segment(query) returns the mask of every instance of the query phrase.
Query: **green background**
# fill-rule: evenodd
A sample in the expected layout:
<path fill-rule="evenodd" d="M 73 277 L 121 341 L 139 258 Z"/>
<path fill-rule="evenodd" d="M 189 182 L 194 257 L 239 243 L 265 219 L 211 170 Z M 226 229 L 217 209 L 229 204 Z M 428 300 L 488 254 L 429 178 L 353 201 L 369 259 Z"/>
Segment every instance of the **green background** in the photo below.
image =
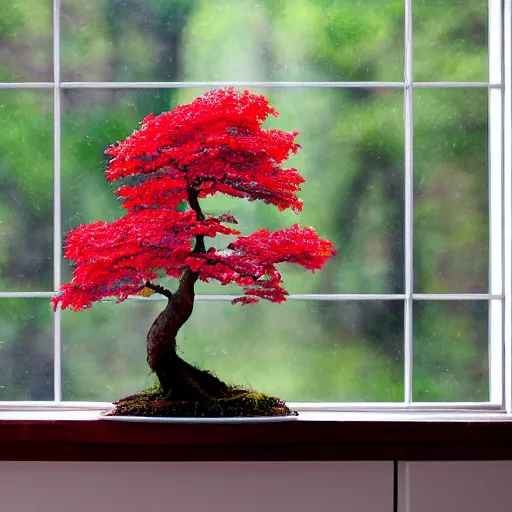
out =
<path fill-rule="evenodd" d="M 61 0 L 61 69 L 63 81 L 308 81 L 404 81 L 404 0 L 189 0 Z M 299 217 L 268 206 L 220 196 L 203 201 L 203 211 L 214 214 L 232 210 L 246 235 L 261 227 L 276 229 L 295 223 L 314 226 L 321 236 L 331 239 L 340 254 L 314 275 L 300 269 L 281 267 L 289 293 L 404 293 L 404 101 L 402 88 L 250 87 L 253 92 L 264 93 L 281 115 L 266 126 L 298 131 L 303 150 L 289 162 L 307 178 L 301 196 L 306 206 Z M 221 379 L 296 401 L 399 401 L 403 399 L 403 301 L 303 301 L 291 300 L 282 305 L 231 306 L 229 302 L 200 301 L 180 336 L 180 351 L 191 362 L 215 371 Z M 414 90 L 414 292 L 419 293 L 488 293 L 488 241 L 487 88 Z M 1 90 L 0 100 L 0 291 L 50 291 L 53 285 L 53 94 L 51 90 Z M 106 146 L 129 135 L 146 114 L 166 111 L 208 90 L 204 87 L 164 89 L 75 88 L 62 91 L 62 212 L 64 233 L 81 223 L 117 219 L 123 212 L 104 177 Z M 164 302 L 134 300 L 122 304 L 100 303 L 81 313 L 62 312 L 63 397 L 67 400 L 112 400 L 153 382 L 145 361 L 145 334 Z M 414 400 L 426 401 L 488 401 L 487 302 L 483 301 L 414 302 Z M 425 81 L 487 81 L 487 4 L 479 0 L 414 0 L 414 79 Z M 53 316 L 47 299 L 0 299 L 0 400 L 51 400 L 53 396 Z M 21 0 L 4 6 L 0 22 L 0 82 L 52 81 L 51 0 Z M 200 294 L 238 294 L 237 288 L 199 284 Z M 69 262 L 62 263 L 64 280 L 71 278 Z"/>

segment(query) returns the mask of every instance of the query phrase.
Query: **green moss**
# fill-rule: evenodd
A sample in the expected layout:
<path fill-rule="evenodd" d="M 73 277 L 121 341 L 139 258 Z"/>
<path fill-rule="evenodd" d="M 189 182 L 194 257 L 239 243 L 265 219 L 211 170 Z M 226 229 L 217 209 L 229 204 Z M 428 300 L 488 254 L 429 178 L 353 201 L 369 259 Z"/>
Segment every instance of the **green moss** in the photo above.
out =
<path fill-rule="evenodd" d="M 280 416 L 297 415 L 291 411 L 281 399 L 256 392 L 242 390 L 237 388 L 229 388 L 228 396 L 221 398 L 213 398 L 204 402 L 180 401 L 180 402 L 166 400 L 160 388 L 156 385 L 135 395 L 124 398 L 114 403 L 115 408 L 107 414 L 113 416 L 179 417 L 196 417 L 200 418 L 215 417 L 244 417 L 267 416 Z"/>

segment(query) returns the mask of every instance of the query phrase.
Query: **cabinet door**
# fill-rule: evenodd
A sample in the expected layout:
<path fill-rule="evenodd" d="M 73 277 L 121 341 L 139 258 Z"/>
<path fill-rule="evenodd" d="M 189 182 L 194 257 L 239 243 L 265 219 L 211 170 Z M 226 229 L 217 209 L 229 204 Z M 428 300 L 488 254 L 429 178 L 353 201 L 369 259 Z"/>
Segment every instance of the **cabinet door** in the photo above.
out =
<path fill-rule="evenodd" d="M 393 463 L 383 462 L 213 462 L 146 463 L 58 462 L 0 462 L 0 491 L 2 512 L 36 510 L 58 512 L 107 511 L 140 512 L 146 510 L 175 510 L 181 512 L 194 512 L 205 510 L 212 512 L 322 512 L 326 511 L 355 512 L 391 512 L 393 508 Z"/>
<path fill-rule="evenodd" d="M 456 511 L 471 512 L 491 511 L 496 512 L 510 512 L 512 508 L 510 501 L 510 488 L 512 481 L 512 461 L 487 461 L 453 462 L 407 462 L 399 480 L 402 508 L 401 512 L 452 512 Z"/>

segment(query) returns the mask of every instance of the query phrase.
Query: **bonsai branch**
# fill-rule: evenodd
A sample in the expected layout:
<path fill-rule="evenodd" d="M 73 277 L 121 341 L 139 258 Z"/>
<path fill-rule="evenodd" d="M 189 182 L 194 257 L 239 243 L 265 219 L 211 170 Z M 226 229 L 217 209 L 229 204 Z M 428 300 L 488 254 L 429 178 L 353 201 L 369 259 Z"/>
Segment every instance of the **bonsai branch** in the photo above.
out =
<path fill-rule="evenodd" d="M 218 265 L 222 265 L 232 270 L 241 277 L 247 277 L 252 279 L 255 283 L 262 282 L 258 280 L 263 276 L 258 276 L 248 272 L 240 271 L 237 266 L 232 265 L 225 261 L 209 259 L 205 259 L 205 263 L 212 266 Z"/>
<path fill-rule="evenodd" d="M 188 200 L 189 204 L 192 209 L 196 214 L 196 219 L 199 221 L 204 221 L 205 217 L 201 209 L 198 199 L 199 191 L 192 189 L 194 188 L 188 187 Z M 202 253 L 206 252 L 205 244 L 204 239 L 204 235 L 196 235 L 196 243 L 194 248 L 194 252 L 198 253 Z"/>
<path fill-rule="evenodd" d="M 154 284 L 148 281 L 147 281 L 144 286 L 152 290 L 157 293 L 161 294 L 169 299 L 171 299 L 173 296 L 172 292 L 163 287 L 164 286 Z"/>

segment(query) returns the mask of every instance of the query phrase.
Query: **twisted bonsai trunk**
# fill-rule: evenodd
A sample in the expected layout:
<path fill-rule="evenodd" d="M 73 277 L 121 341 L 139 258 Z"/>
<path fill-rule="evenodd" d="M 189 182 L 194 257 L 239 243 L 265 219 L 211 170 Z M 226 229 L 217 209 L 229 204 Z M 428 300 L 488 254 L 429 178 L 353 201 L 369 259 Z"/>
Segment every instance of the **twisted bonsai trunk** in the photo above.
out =
<path fill-rule="evenodd" d="M 157 375 L 163 392 L 168 400 L 177 401 L 205 401 L 211 398 L 221 398 L 225 396 L 228 388 L 224 383 L 208 372 L 200 370 L 186 362 L 178 356 L 177 351 L 176 337 L 180 328 L 189 318 L 193 310 L 194 300 L 194 285 L 197 280 L 197 274 L 188 269 L 182 275 L 178 289 L 174 294 L 162 288 L 153 285 L 149 286 L 168 298 L 168 304 L 152 325 L 147 335 L 147 360 L 150 367 Z"/>
<path fill-rule="evenodd" d="M 173 293 L 158 285 L 146 283 L 147 287 L 167 297 L 168 302 L 166 307 L 155 320 L 147 335 L 147 360 L 151 368 L 157 375 L 160 385 L 159 389 L 150 389 L 117 401 L 113 410 L 107 414 L 110 416 L 208 417 L 265 416 L 281 416 L 296 415 L 278 398 L 235 387 L 230 387 L 207 371 L 200 370 L 180 358 L 177 353 L 176 338 L 178 331 L 192 314 L 194 301 L 194 285 L 198 278 L 197 274 L 188 269 L 183 272 L 177 292 Z"/>

